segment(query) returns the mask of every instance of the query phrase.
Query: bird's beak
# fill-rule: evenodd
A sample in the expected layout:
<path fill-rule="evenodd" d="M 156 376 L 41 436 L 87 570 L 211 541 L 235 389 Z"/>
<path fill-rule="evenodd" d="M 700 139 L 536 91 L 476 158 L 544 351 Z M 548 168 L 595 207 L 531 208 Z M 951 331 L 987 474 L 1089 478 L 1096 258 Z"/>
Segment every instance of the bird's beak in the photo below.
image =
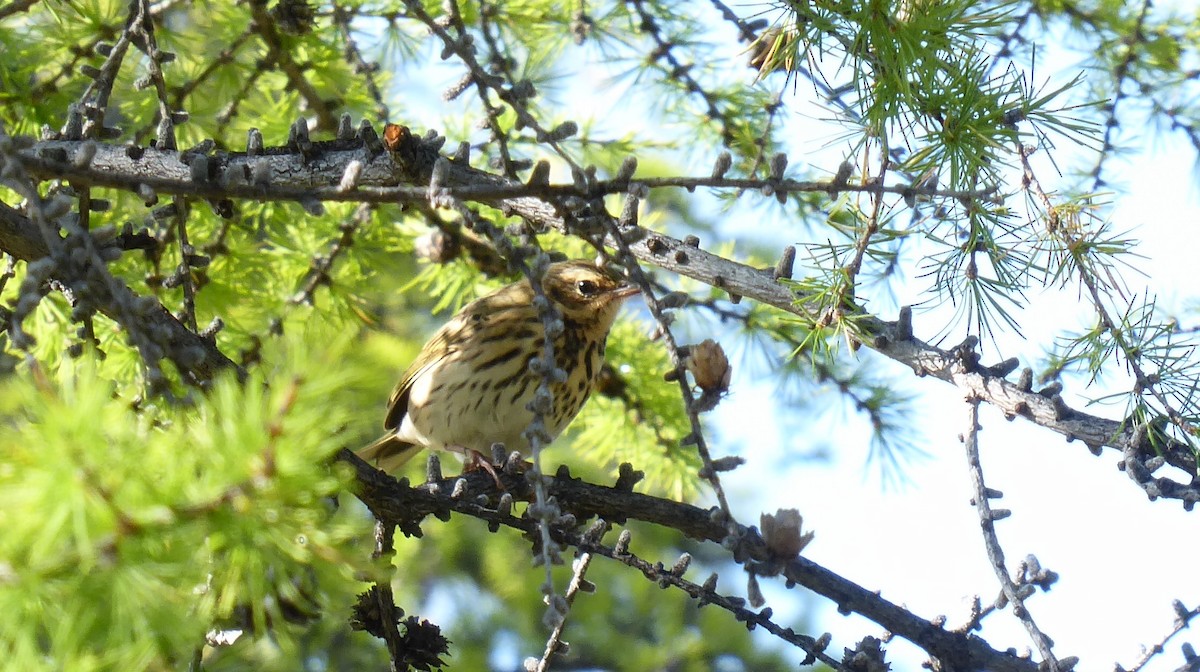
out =
<path fill-rule="evenodd" d="M 641 291 L 639 287 L 631 285 L 625 285 L 613 291 L 612 296 L 614 300 L 621 301 L 637 294 Z"/>

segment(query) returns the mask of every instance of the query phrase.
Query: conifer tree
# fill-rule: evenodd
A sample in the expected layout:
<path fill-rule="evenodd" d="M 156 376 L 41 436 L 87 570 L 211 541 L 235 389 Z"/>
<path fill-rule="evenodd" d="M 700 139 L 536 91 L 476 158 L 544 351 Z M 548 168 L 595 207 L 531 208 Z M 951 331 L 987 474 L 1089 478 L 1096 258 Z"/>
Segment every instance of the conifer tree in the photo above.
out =
<path fill-rule="evenodd" d="M 1200 147 L 1196 109 L 1197 17 L 1144 3 L 828 0 L 728 3 L 368 0 L 354 1 L 9 0 L 0 6 L 0 651 L 9 670 L 462 669 L 887 669 L 895 642 L 906 639 L 935 670 L 1070 670 L 1114 663 L 1057 647 L 1037 608 L 1059 576 L 1023 549 L 1005 549 L 1001 493 L 981 465 L 982 428 L 1005 418 L 1037 428 L 1049 450 L 1088 460 L 1080 445 L 1120 465 L 1103 487 L 1146 494 L 1145 515 L 1198 502 L 1195 311 L 1160 306 L 1146 289 L 1131 223 L 1111 217 L 1126 190 L 1114 165 L 1155 129 L 1189 153 Z M 379 434 L 389 390 L 432 333 L 474 297 L 524 278 L 539 288 L 550 262 L 570 258 L 606 263 L 642 294 L 608 335 L 607 362 L 583 411 L 563 436 L 545 446 L 544 407 L 531 405 L 530 450 L 518 457 L 496 447 L 494 476 L 432 450 L 392 477 L 352 454 Z M 712 420 L 727 398 L 767 380 L 782 392 L 763 418 L 808 434 L 814 404 L 849 409 L 834 443 L 865 445 L 887 477 L 899 480 L 933 434 L 961 434 L 961 463 L 996 584 L 978 586 L 973 606 L 926 613 L 807 556 L 813 535 L 799 510 L 751 511 L 729 474 L 763 466 L 737 437 L 752 428 Z M 1200 658 L 1180 634 L 1200 612 L 1192 558 L 1163 558 L 1161 570 L 1180 586 L 1173 627 L 1127 668 L 1200 670 Z M 1064 323 L 1036 361 L 1004 350 L 1040 318 L 1027 307 L 1040 292 L 1076 296 L 1092 327 Z M 849 640 L 827 634 L 796 605 L 829 604 L 867 620 Z M 960 397 L 953 419 L 921 426 L 912 418 L 948 388 Z M 1021 624 L 1019 644 L 975 632 L 1004 618 Z M 562 314 L 535 298 L 542 326 L 552 330 Z M 530 364 L 549 390 L 556 367 Z"/>

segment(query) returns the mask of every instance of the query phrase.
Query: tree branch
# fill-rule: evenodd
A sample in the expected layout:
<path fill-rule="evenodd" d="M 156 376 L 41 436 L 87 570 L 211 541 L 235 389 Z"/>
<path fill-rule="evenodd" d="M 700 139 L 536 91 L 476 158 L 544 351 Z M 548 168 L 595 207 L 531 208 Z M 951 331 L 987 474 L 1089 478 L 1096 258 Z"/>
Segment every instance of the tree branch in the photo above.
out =
<path fill-rule="evenodd" d="M 212 380 L 221 370 L 230 369 L 242 376 L 245 372 L 219 350 L 214 340 L 204 337 L 189 329 L 159 302 L 140 316 L 149 331 L 163 335 L 168 355 L 178 367 L 200 381 Z M 19 212 L 0 202 L 0 250 L 28 263 L 49 256 L 49 251 L 35 224 Z M 121 309 L 116 300 L 100 282 L 91 286 L 99 311 L 115 321 L 120 322 Z M 139 302 L 147 301 L 147 297 L 138 297 Z M 203 357 L 196 357 L 196 353 L 202 353 Z"/>
<path fill-rule="evenodd" d="M 968 418 L 968 427 L 963 436 L 974 493 L 973 501 L 979 515 L 987 556 L 1000 584 L 1004 598 L 1012 604 L 1013 613 L 1024 626 L 1042 658 L 1042 665 L 1050 672 L 1058 672 L 1072 669 L 1074 664 L 1058 658 L 1054 652 L 1052 641 L 1037 625 L 1025 602 L 1025 598 L 1033 594 L 1034 586 L 1023 583 L 1019 585 L 1010 578 L 1005 562 L 1004 552 L 995 529 L 995 522 L 1008 516 L 1011 512 L 1004 509 L 993 509 L 989 500 L 1000 497 L 1000 493 L 986 487 L 980 458 L 978 439 L 979 429 L 978 411 L 979 401 L 970 398 L 967 402 Z"/>
<path fill-rule="evenodd" d="M 222 199 L 289 200 L 310 204 L 322 200 L 355 201 L 428 202 L 440 192 L 489 205 L 543 227 L 569 232 L 616 220 L 599 205 L 598 197 L 618 186 L 632 187 L 656 181 L 597 182 L 558 186 L 518 184 L 473 168 L 458 158 L 444 162 L 446 173 L 431 181 L 443 139 L 430 135 L 423 140 L 405 136 L 392 152 L 384 151 L 373 129 L 366 125 L 356 138 L 313 143 L 309 146 L 260 149 L 252 154 L 218 152 L 211 155 L 114 146 L 102 143 L 48 140 L 19 152 L 29 171 L 43 179 L 69 179 L 80 184 L 137 190 L 141 184 L 158 191 Z M 867 339 L 864 345 L 911 368 L 919 376 L 929 376 L 953 384 L 965 393 L 995 406 L 1009 418 L 1023 417 L 1072 441 L 1079 440 L 1097 454 L 1104 445 L 1125 453 L 1129 447 L 1146 462 L 1158 457 L 1182 472 L 1187 483 L 1146 474 L 1155 487 L 1149 496 L 1179 499 L 1189 511 L 1200 499 L 1195 456 L 1185 443 L 1174 441 L 1151 447 L 1125 422 L 1102 418 L 1069 408 L 1057 392 L 1040 394 L 978 364 L 977 358 L 964 358 L 913 337 L 910 320 L 887 321 L 860 313 L 852 318 Z M 705 251 L 669 236 L 634 225 L 620 230 L 634 257 L 665 269 L 810 319 L 800 294 L 776 278 L 770 269 L 758 269 Z M 663 179 L 662 185 L 705 186 L 769 185 L 774 189 L 828 191 L 833 183 L 804 183 L 780 180 Z M 900 187 L 875 186 L 871 189 L 895 190 Z M 344 177 L 352 172 L 356 177 L 348 183 Z M 930 189 L 929 196 L 946 195 Z M 86 162 L 84 152 L 95 154 Z"/>
<path fill-rule="evenodd" d="M 992 649 L 984 640 L 967 633 L 949 631 L 803 557 L 783 561 L 772 552 L 756 529 L 741 527 L 734 536 L 714 511 L 634 492 L 626 488 L 590 484 L 571 477 L 565 466 L 553 478 L 547 479 L 548 494 L 579 523 L 595 516 L 621 525 L 630 518 L 674 529 L 693 539 L 720 543 L 730 548 L 735 562 L 754 565 L 757 576 L 780 574 L 790 582 L 805 587 L 835 602 L 842 613 L 859 613 L 897 635 L 906 638 L 946 664 L 943 669 L 985 669 L 1001 672 L 1034 672 L 1038 666 L 1028 659 Z M 413 487 L 370 466 L 345 449 L 336 458 L 352 467 L 358 481 L 356 494 L 379 520 L 410 536 L 422 536 L 421 523 L 429 514 L 446 521 L 452 512 L 476 517 L 493 527 L 506 526 L 534 535 L 537 522 L 527 517 L 515 517 L 502 506 L 478 504 L 481 498 L 495 503 L 501 496 L 489 474 L 474 472 Z M 523 474 L 507 464 L 499 473 L 508 501 L 532 499 L 533 491 Z M 578 547 L 581 551 L 613 556 L 611 548 L 586 544 L 580 535 L 560 525 L 550 525 L 556 541 Z"/>

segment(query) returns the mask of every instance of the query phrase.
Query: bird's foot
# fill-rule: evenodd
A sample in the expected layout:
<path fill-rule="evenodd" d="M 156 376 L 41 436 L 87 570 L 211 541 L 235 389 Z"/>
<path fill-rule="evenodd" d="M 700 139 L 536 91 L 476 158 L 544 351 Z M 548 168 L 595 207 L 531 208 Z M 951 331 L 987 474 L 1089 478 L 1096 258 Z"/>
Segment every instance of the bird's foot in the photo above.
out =
<path fill-rule="evenodd" d="M 497 473 L 495 467 L 490 460 L 479 451 L 472 449 L 465 450 L 466 457 L 464 464 L 464 471 L 472 471 L 481 469 L 488 473 L 492 478 L 499 490 L 504 491 L 506 490 Z"/>

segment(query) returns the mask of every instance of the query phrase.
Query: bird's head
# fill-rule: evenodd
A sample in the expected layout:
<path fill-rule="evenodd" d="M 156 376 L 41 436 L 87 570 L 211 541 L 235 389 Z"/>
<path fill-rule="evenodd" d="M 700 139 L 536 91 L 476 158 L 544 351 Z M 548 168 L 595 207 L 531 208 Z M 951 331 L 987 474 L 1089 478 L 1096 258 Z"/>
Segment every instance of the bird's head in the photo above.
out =
<path fill-rule="evenodd" d="M 583 260 L 572 260 L 553 264 L 548 268 L 544 277 L 543 286 L 547 296 L 554 302 L 563 315 L 564 319 L 578 323 L 598 323 L 607 328 L 611 325 L 623 300 L 639 292 L 638 288 L 630 285 L 617 275 Z"/>

